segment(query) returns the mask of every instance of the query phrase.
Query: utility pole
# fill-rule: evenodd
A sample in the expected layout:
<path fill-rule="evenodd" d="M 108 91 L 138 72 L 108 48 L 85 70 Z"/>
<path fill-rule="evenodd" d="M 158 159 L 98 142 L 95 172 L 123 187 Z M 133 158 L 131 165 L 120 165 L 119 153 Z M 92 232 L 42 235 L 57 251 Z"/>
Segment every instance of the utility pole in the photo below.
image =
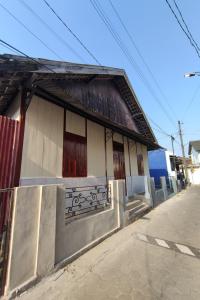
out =
<path fill-rule="evenodd" d="M 183 159 L 183 163 L 185 172 L 185 176 L 188 183 L 188 172 L 186 162 L 185 151 L 184 147 L 183 138 L 181 126 L 181 122 L 179 121 L 178 120 L 179 133 L 181 145 Z"/>
<path fill-rule="evenodd" d="M 176 169 L 175 157 L 174 146 L 174 141 L 175 139 L 172 135 L 170 136 L 171 138 L 172 147 L 173 155 L 174 169 L 175 171 Z"/>

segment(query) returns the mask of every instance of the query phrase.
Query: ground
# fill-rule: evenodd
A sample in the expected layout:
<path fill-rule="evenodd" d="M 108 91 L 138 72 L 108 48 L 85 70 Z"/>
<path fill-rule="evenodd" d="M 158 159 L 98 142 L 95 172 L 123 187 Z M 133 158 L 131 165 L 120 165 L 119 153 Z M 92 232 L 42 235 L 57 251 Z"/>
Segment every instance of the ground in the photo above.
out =
<path fill-rule="evenodd" d="M 36 286 L 21 296 L 19 300 L 34 300 L 38 299 L 47 300 L 110 300 L 114 299 L 123 300 L 155 300 L 159 299 L 170 300 L 196 300 L 200 299 L 200 200 L 200 186 L 193 186 L 173 197 L 162 204 L 141 219 L 121 230 L 97 246 L 63 269 L 43 280 Z"/>

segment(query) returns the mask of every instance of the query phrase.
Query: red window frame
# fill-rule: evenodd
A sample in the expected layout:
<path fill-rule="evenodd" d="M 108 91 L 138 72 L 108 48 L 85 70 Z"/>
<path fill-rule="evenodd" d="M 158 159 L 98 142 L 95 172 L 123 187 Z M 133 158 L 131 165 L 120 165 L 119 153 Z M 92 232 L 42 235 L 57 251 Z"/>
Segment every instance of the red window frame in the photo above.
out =
<path fill-rule="evenodd" d="M 125 179 L 125 164 L 124 149 L 124 145 L 120 143 L 113 141 L 113 155 L 114 173 L 114 178 L 117 179 Z"/>
<path fill-rule="evenodd" d="M 64 132 L 63 151 L 63 177 L 87 177 L 87 138 L 82 136 L 67 132 Z"/>
<path fill-rule="evenodd" d="M 137 158 L 138 172 L 139 177 L 140 176 L 144 176 L 144 164 L 143 155 L 141 154 L 137 154 Z"/>

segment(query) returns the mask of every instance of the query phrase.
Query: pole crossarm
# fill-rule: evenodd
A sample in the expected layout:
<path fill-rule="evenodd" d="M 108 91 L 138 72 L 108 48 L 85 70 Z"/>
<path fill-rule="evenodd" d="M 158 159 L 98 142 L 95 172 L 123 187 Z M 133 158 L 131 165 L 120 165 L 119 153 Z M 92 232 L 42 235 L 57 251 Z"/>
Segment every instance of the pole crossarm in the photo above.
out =
<path fill-rule="evenodd" d="M 200 76 L 200 71 L 196 71 L 198 72 L 188 72 L 184 74 L 184 78 L 185 77 L 188 78 L 186 77 Z"/>

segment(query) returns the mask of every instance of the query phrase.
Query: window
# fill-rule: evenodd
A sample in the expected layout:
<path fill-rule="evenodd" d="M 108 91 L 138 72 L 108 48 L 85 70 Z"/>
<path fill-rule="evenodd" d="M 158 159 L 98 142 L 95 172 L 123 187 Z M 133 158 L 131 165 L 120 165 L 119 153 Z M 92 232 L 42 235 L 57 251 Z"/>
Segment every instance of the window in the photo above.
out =
<path fill-rule="evenodd" d="M 114 171 L 114 175 L 115 179 L 124 179 L 125 177 L 125 167 L 124 150 L 124 145 L 113 141 L 113 155 Z"/>
<path fill-rule="evenodd" d="M 170 160 L 171 170 L 174 171 L 175 171 L 176 165 L 175 161 L 175 157 L 174 156 L 170 156 Z"/>
<path fill-rule="evenodd" d="M 137 158 L 138 172 L 139 177 L 140 176 L 144 176 L 144 168 L 143 155 L 141 154 L 137 154 Z"/>
<path fill-rule="evenodd" d="M 64 135 L 63 156 L 63 177 L 86 177 L 87 175 L 87 138 L 74 134 L 65 131 Z"/>

